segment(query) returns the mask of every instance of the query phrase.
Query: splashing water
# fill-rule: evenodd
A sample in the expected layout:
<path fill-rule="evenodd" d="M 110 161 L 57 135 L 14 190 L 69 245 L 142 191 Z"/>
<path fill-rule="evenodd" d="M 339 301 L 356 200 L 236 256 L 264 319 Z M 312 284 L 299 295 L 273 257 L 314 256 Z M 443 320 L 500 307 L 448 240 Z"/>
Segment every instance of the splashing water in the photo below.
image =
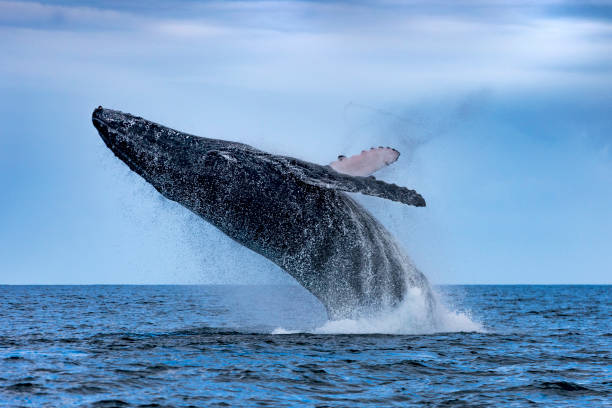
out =
<path fill-rule="evenodd" d="M 443 304 L 436 294 L 432 294 L 435 298 L 433 310 L 429 306 L 428 294 L 417 288 L 410 288 L 402 302 L 395 308 L 383 311 L 372 316 L 353 319 L 330 320 L 321 326 L 308 332 L 314 334 L 395 334 L 399 335 L 428 334 L 446 332 L 486 332 L 481 324 L 472 320 L 468 313 L 453 311 Z M 296 334 L 302 331 L 288 330 L 280 327 L 272 331 L 272 334 Z"/>

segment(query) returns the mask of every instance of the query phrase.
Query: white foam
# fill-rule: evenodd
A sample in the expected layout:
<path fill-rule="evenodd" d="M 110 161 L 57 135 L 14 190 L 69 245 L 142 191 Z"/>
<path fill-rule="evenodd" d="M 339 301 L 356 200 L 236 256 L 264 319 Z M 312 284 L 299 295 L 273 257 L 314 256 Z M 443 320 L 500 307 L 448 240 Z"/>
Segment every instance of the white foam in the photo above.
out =
<path fill-rule="evenodd" d="M 398 307 L 380 313 L 374 316 L 355 319 L 348 319 L 328 321 L 320 327 L 308 332 L 316 334 L 427 334 L 449 332 L 484 332 L 482 325 L 472 320 L 468 314 L 451 310 L 444 305 L 440 300 L 436 299 L 433 310 L 429 309 L 427 296 L 423 294 L 421 290 L 414 288 L 409 290 L 404 300 Z M 295 334 L 301 331 L 286 330 L 282 328 L 276 328 L 271 334 Z"/>
<path fill-rule="evenodd" d="M 302 333 L 302 331 L 298 330 L 287 330 L 281 327 L 274 329 L 271 333 L 271 334 L 276 335 L 281 335 L 286 334 L 284 335 L 291 334 L 295 334 Z"/>

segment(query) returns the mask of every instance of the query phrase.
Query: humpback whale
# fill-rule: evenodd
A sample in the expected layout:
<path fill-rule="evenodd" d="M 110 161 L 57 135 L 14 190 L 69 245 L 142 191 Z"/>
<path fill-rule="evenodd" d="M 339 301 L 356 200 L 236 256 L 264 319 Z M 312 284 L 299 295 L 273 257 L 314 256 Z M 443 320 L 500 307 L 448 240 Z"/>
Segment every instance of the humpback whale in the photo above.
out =
<path fill-rule="evenodd" d="M 245 144 L 190 135 L 127 113 L 99 107 L 92 113 L 92 122 L 104 142 L 112 152 L 168 199 L 178 202 L 236 241 L 270 260 L 288 273 L 323 303 L 330 319 L 352 318 L 367 315 L 398 304 L 412 286 L 430 294 L 429 285 L 424 275 L 416 269 L 388 231 L 364 208 L 346 193 L 351 192 L 375 196 L 418 207 L 425 207 L 425 200 L 415 191 L 375 179 L 370 173 L 398 159 L 399 153 L 394 149 L 379 147 L 348 158 L 343 156 L 329 165 L 319 165 L 295 158 L 267 153 Z"/>

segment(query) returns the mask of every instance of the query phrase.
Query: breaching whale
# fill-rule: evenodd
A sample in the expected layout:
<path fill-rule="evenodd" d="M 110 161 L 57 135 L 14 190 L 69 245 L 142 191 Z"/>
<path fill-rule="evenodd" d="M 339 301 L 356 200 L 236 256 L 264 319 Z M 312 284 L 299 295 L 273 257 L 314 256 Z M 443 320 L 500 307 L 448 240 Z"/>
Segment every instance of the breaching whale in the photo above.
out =
<path fill-rule="evenodd" d="M 266 153 L 245 144 L 195 136 L 177 131 L 127 113 L 98 107 L 92 114 L 93 125 L 112 152 L 168 199 L 175 201 L 197 214 L 236 241 L 270 260 L 287 272 L 323 303 L 331 319 L 364 316 L 398 304 L 404 297 L 408 288 L 416 287 L 430 295 L 429 285 L 424 275 L 415 268 L 388 231 L 365 209 L 345 192 L 356 192 L 392 200 L 419 207 L 425 206 L 425 200 L 415 191 L 380 181 L 369 175 L 374 171 L 396 160 L 399 154 L 396 150 L 382 147 L 365 151 L 352 157 L 339 156 L 337 161 L 324 166 L 289 157 Z"/>

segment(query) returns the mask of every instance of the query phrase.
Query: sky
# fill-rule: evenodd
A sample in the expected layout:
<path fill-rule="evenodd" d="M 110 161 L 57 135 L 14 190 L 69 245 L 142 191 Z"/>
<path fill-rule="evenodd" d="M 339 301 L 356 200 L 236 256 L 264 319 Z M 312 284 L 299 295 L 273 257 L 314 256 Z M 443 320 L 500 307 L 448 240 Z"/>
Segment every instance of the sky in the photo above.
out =
<path fill-rule="evenodd" d="M 248 284 L 293 282 L 282 270 L 226 237 L 193 214 L 162 197 L 111 154 L 91 124 L 91 113 L 97 105 L 129 112 L 192 134 L 248 143 L 261 149 L 323 164 L 372 146 L 389 145 L 403 153 L 398 161 L 376 177 L 418 190 L 428 202 L 427 208 L 415 208 L 377 198 L 353 195 L 394 234 L 417 266 L 436 284 L 612 284 L 612 1 L 357 1 L 351 2 L 287 1 L 69 1 L 0 1 L 0 284 L 215 283 Z"/>

